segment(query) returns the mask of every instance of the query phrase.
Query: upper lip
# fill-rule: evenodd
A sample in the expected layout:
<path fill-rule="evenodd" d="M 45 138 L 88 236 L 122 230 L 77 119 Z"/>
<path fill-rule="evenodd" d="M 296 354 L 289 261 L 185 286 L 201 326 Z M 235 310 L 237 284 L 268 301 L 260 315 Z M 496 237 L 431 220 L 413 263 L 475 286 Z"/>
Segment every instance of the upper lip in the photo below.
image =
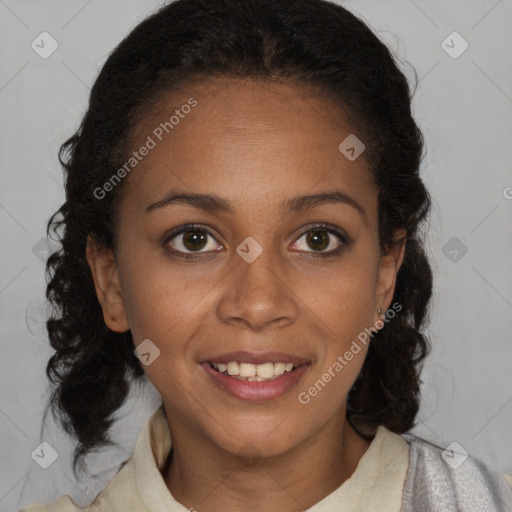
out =
<path fill-rule="evenodd" d="M 245 363 L 260 364 L 268 362 L 278 363 L 276 362 L 288 363 L 292 363 L 297 366 L 310 362 L 306 359 L 301 357 L 274 351 L 270 352 L 259 352 L 237 351 L 235 352 L 225 353 L 217 356 L 205 359 L 203 361 L 217 364 L 222 363 L 227 363 L 233 361 Z"/>

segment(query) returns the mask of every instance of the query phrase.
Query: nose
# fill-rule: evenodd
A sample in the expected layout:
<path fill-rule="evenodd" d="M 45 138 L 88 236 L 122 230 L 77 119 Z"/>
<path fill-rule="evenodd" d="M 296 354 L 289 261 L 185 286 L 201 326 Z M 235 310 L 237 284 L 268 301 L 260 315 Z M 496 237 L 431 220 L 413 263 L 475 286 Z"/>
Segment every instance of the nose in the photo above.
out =
<path fill-rule="evenodd" d="M 289 273 L 284 269 L 285 263 L 279 257 L 275 257 L 270 250 L 265 250 L 250 264 L 237 254 L 233 255 L 233 268 L 226 277 L 225 290 L 218 305 L 218 314 L 222 321 L 237 326 L 244 326 L 256 331 L 260 331 L 266 328 L 284 327 L 295 322 L 299 309 L 298 298 L 293 291 L 289 282 Z"/>

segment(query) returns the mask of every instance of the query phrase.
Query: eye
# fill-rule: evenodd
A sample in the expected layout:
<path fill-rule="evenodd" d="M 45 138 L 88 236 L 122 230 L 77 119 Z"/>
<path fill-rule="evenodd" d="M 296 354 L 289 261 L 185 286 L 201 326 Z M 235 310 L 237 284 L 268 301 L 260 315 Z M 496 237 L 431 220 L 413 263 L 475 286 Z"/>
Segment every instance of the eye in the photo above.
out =
<path fill-rule="evenodd" d="M 344 233 L 337 229 L 327 225 L 320 224 L 314 226 L 300 236 L 300 238 L 293 244 L 293 248 L 301 251 L 311 252 L 313 257 L 325 257 L 339 254 L 348 243 L 348 238 Z M 308 251 L 308 247 L 312 249 L 312 251 Z"/>
<path fill-rule="evenodd" d="M 172 252 L 183 253 L 183 257 L 198 257 L 203 253 L 223 249 L 222 245 L 218 244 L 210 233 L 199 225 L 191 224 L 182 226 L 173 231 L 165 240 L 164 245 L 169 245 Z M 218 248 L 214 247 L 217 243 Z M 193 253 L 198 253 L 197 256 Z M 210 237 L 211 241 L 208 240 Z"/>
<path fill-rule="evenodd" d="M 208 253 L 221 250 L 224 247 L 216 241 L 209 231 L 200 225 L 194 224 L 188 224 L 174 229 L 166 238 L 163 245 L 170 247 L 169 250 L 181 257 L 188 258 L 204 257 Z M 334 256 L 340 253 L 349 243 L 349 238 L 341 231 L 329 225 L 320 224 L 312 227 L 301 235 L 293 245 L 293 249 L 310 253 L 311 257 L 325 257 Z M 308 251 L 308 247 L 312 249 L 312 251 Z"/>

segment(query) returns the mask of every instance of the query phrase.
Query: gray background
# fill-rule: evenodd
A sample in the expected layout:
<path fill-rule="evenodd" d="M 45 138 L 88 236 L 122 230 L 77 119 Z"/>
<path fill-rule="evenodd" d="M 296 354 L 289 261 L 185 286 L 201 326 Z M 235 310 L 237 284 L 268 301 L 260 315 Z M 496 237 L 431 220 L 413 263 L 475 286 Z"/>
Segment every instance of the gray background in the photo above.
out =
<path fill-rule="evenodd" d="M 510 265 L 512 220 L 512 0 L 449 1 L 397 0 L 387 2 L 351 0 L 342 3 L 365 20 L 396 53 L 415 67 L 421 80 L 413 103 L 415 116 L 425 135 L 427 154 L 421 170 L 434 199 L 427 244 L 435 273 L 435 290 L 429 334 L 434 348 L 422 376 L 424 397 L 415 432 L 445 447 L 455 440 L 466 450 L 501 472 L 512 474 L 512 337 L 512 270 Z M 76 482 L 70 470 L 71 441 L 48 418 L 42 429 L 41 423 L 47 392 L 45 365 L 51 353 L 47 343 L 44 322 L 44 281 L 45 227 L 49 217 L 64 201 L 61 170 L 56 157 L 59 146 L 75 130 L 86 107 L 89 89 L 106 57 L 127 32 L 161 3 L 145 0 L 94 0 L 68 1 L 0 0 L 0 104 L 2 124 L 1 150 L 0 225 L 2 232 L 0 280 L 1 327 L 0 390 L 0 511 L 10 511 L 37 501 L 48 503 L 67 493 L 80 505 L 87 504 L 117 470 L 117 465 L 131 455 L 136 439 L 148 415 L 159 405 L 159 397 L 150 385 L 134 391 L 127 405 L 120 411 L 113 437 L 121 446 L 90 459 L 96 478 Z M 30 455 L 43 440 L 53 445 L 59 457 L 48 469 L 39 468 Z M 58 42 L 58 49 L 45 60 L 31 48 L 31 44 L 45 30 Z M 470 45 L 458 58 L 452 58 L 441 45 L 451 32 L 457 31 Z M 447 38 L 452 52 L 461 50 L 461 40 Z M 404 61 L 400 66 L 411 80 L 413 72 Z"/>

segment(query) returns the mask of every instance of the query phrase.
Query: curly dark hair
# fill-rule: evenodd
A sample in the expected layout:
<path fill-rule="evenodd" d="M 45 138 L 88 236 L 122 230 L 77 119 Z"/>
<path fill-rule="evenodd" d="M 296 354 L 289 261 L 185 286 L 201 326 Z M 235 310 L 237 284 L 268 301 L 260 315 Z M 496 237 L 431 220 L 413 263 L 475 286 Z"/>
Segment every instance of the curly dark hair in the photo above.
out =
<path fill-rule="evenodd" d="M 130 142 L 138 121 L 166 91 L 211 77 L 251 78 L 261 80 L 285 80 L 315 88 L 335 113 L 343 113 L 366 144 L 365 156 L 378 189 L 379 235 L 381 251 L 387 251 L 392 246 L 394 229 L 406 229 L 405 256 L 397 277 L 393 300 L 403 306 L 399 314 L 372 337 L 364 365 L 348 396 L 347 418 L 358 432 L 369 440 L 380 424 L 399 434 L 413 428 L 419 405 L 421 363 L 430 350 L 429 341 L 420 331 L 425 322 L 432 291 L 432 274 L 420 231 L 432 201 L 419 175 L 424 139 L 412 116 L 410 88 L 391 51 L 364 22 L 339 5 L 323 0 L 177 0 L 163 7 L 140 23 L 110 54 L 92 88 L 88 109 L 76 133 L 61 146 L 58 158 L 64 169 L 66 200 L 48 221 L 47 233 L 59 231 L 59 248 L 47 259 L 47 295 L 52 313 L 46 324 L 53 353 L 45 369 L 53 389 L 48 405 L 65 430 L 77 439 L 73 462 L 74 471 L 88 452 L 113 443 L 108 436 L 115 412 L 124 402 L 132 385 L 146 375 L 135 354 L 131 332 L 116 333 L 106 326 L 86 258 L 87 237 L 90 233 L 105 247 L 116 251 L 117 205 L 127 178 L 100 201 L 93 192 L 112 176 L 129 154 Z"/>

